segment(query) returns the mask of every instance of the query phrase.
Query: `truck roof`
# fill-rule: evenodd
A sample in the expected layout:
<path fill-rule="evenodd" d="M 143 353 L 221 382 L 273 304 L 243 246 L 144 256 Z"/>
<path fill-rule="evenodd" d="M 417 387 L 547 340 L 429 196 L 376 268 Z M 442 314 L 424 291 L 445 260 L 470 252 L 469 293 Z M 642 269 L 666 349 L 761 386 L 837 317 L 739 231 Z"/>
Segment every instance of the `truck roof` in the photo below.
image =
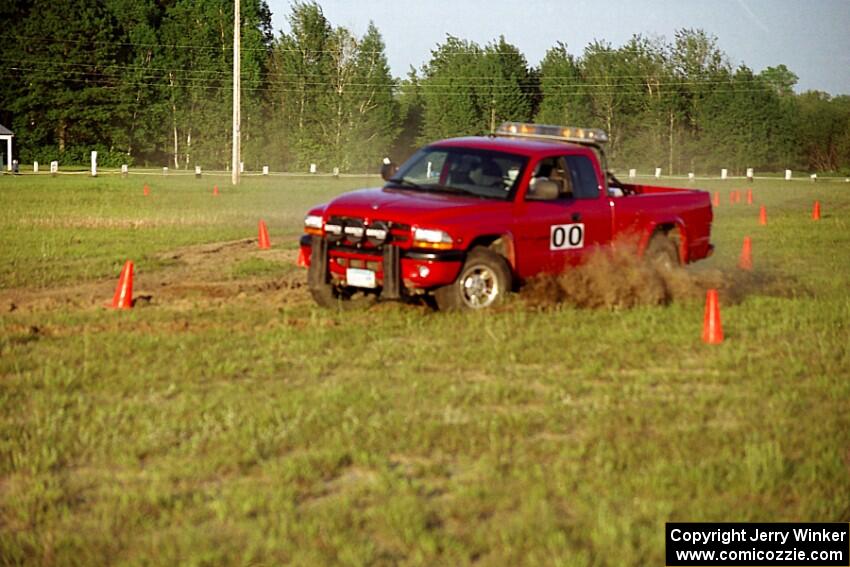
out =
<path fill-rule="evenodd" d="M 500 136 L 472 136 L 447 139 L 429 145 L 433 147 L 448 146 L 491 150 L 516 154 L 531 157 L 541 153 L 562 152 L 566 148 L 580 152 L 593 151 L 588 148 L 578 144 L 565 142 Z"/>

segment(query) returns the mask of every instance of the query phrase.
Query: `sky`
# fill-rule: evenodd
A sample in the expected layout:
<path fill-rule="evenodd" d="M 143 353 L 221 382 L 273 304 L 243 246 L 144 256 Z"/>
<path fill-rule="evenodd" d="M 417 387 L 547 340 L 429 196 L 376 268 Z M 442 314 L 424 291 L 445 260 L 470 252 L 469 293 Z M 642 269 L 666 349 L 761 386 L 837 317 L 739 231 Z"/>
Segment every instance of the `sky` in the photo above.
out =
<path fill-rule="evenodd" d="M 758 72 L 767 67 L 784 64 L 799 77 L 796 91 L 819 90 L 835 95 L 850 94 L 850 0 L 526 0 L 522 2 L 507 0 L 318 0 L 332 26 L 343 26 L 360 37 L 372 20 L 384 38 L 389 63 L 396 78 L 406 76 L 411 66 L 419 69 L 430 57 L 431 52 L 449 34 L 484 45 L 503 35 L 523 52 L 531 65 L 537 65 L 548 50 L 559 41 L 567 43 L 569 53 L 580 55 L 586 45 L 596 39 L 608 41 L 617 48 L 635 34 L 672 39 L 676 29 L 700 28 L 717 37 L 719 46 L 727 55 L 734 66 L 743 63 Z M 275 34 L 289 30 L 287 16 L 291 10 L 291 0 L 267 0 L 272 11 Z"/>

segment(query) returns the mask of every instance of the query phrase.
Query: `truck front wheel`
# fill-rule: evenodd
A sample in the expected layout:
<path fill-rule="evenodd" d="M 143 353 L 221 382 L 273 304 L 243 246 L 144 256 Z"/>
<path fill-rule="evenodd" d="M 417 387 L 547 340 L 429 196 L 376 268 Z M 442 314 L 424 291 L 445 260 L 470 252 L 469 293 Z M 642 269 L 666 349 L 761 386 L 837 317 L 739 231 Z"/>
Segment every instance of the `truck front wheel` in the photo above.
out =
<path fill-rule="evenodd" d="M 437 289 L 433 294 L 440 310 L 463 309 L 483 309 L 503 301 L 511 287 L 511 272 L 504 258 L 498 254 L 486 248 L 476 247 L 469 253 L 458 277 L 452 284 Z"/>
<path fill-rule="evenodd" d="M 352 306 L 351 302 L 352 294 L 349 290 L 334 285 L 329 283 L 311 283 L 309 286 L 310 293 L 316 303 L 320 306 L 326 308 L 339 308 L 344 309 Z"/>

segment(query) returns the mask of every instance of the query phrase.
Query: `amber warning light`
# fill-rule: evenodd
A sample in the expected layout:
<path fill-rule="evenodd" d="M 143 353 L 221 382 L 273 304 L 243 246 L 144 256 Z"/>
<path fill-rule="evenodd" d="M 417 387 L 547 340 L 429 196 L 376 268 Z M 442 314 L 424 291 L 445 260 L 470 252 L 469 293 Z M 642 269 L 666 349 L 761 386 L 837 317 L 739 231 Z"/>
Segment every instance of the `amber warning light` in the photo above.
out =
<path fill-rule="evenodd" d="M 600 144 L 608 141 L 608 137 L 605 131 L 600 129 L 568 126 L 570 127 L 517 122 L 503 122 L 496 131 L 496 135 L 552 139 L 561 141 L 581 143 L 595 143 Z"/>

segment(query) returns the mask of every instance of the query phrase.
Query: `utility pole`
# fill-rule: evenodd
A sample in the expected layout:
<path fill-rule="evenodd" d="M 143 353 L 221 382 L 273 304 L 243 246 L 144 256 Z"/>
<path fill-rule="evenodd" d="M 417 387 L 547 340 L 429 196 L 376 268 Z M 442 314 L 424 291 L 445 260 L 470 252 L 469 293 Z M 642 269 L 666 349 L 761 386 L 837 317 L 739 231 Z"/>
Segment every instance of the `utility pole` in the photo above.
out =
<path fill-rule="evenodd" d="M 241 114 L 240 107 L 241 103 L 240 66 L 240 38 L 241 34 L 240 17 L 240 0 L 235 0 L 234 15 L 233 63 L 233 126 L 232 159 L 232 185 L 238 185 L 240 177 L 241 149 Z"/>

